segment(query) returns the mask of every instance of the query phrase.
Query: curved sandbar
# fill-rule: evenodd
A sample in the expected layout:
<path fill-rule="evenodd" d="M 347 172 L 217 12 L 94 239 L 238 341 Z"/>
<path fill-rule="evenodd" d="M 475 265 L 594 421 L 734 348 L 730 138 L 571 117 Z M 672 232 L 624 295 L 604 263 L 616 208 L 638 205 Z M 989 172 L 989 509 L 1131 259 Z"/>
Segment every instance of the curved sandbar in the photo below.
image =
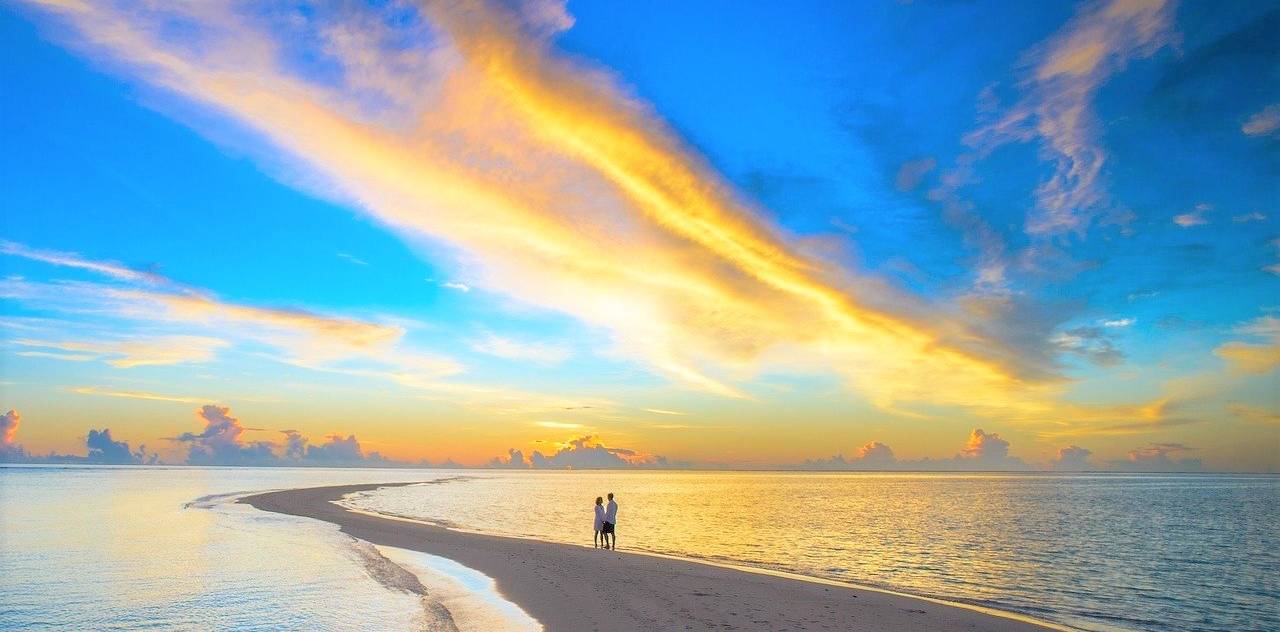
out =
<path fill-rule="evenodd" d="M 687 560 L 516 538 L 471 533 L 351 511 L 333 503 L 349 493 L 418 483 L 391 483 L 336 486 L 268 492 L 239 500 L 258 509 L 335 523 L 348 535 L 376 544 L 414 550 L 449 558 L 494 578 L 500 591 L 550 630 L 758 630 L 938 631 L 947 630 L 1034 631 L 1056 628 L 1025 618 L 871 589 L 742 570 Z"/>

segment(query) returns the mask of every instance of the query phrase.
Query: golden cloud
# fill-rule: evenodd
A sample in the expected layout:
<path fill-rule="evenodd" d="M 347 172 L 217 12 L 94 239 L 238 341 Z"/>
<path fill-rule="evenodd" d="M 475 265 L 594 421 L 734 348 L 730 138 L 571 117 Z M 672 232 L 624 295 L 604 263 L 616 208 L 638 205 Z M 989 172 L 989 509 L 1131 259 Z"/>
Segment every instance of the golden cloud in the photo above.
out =
<path fill-rule="evenodd" d="M 738 384 L 769 363 L 841 374 L 871 401 L 888 409 L 911 402 L 966 406 L 1029 418 L 1054 409 L 1057 385 L 1033 379 L 1019 353 L 935 310 L 927 320 L 911 313 L 920 302 L 802 252 L 739 197 L 644 104 L 630 97 L 608 73 L 557 57 L 526 17 L 486 2 L 428 3 L 423 8 L 431 37 L 398 38 L 397 26 L 356 9 L 316 15 L 322 54 L 344 71 L 340 80 L 321 82 L 301 76 L 286 63 L 298 42 L 314 39 L 290 36 L 291 21 L 271 23 L 217 3 L 146 5 L 67 1 L 40 3 L 72 24 L 91 53 L 106 51 L 145 80 L 220 112 L 255 131 L 294 161 L 316 188 L 357 206 L 416 245 L 448 245 L 469 284 L 609 330 L 618 350 L 691 387 L 731 397 L 748 396 Z M 1047 103 L 1062 132 L 1048 136 L 1065 158 L 1054 181 L 1086 182 L 1100 162 L 1083 158 L 1082 128 L 1066 110 L 1097 82 L 1097 52 L 1071 44 L 1053 57 L 1052 75 L 1090 77 Z M 352 346 L 379 344 L 395 334 L 379 329 L 209 303 L 196 296 L 169 296 L 163 301 L 168 309 L 259 323 L 325 328 Z M 1140 25 L 1143 48 L 1155 44 L 1158 22 L 1149 9 L 1129 13 L 1117 2 L 1101 16 Z M 199 38 L 166 38 L 164 26 L 176 20 L 200 26 Z M 1116 47 L 1127 28 L 1098 32 L 1101 44 Z M 1066 196 L 1051 206 L 1066 206 L 1079 195 L 1046 191 L 1045 198 Z"/>
<path fill-rule="evenodd" d="M 1232 341 L 1219 346 L 1213 351 L 1216 355 L 1226 360 L 1231 368 L 1236 371 L 1255 374 L 1267 374 L 1280 365 L 1280 318 L 1265 315 L 1236 328 L 1236 333 L 1261 339 L 1263 342 L 1254 342 Z"/>
<path fill-rule="evenodd" d="M 227 345 L 224 340 L 202 336 L 159 336 L 107 341 L 44 340 L 24 338 L 12 340 L 13 344 L 28 347 L 73 352 L 69 354 L 43 353 L 44 357 L 76 361 L 107 358 L 107 363 L 118 368 L 130 368 L 140 366 L 207 362 L 213 358 L 216 350 Z"/>

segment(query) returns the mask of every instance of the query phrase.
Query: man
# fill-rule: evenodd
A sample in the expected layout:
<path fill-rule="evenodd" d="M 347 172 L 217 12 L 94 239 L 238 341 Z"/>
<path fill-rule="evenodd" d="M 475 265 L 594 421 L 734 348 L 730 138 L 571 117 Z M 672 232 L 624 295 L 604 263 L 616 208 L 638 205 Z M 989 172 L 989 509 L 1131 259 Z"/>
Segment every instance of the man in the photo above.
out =
<path fill-rule="evenodd" d="M 614 499 L 614 493 L 607 494 L 608 502 L 605 512 L 603 527 L 603 533 L 606 543 L 606 548 L 616 550 L 616 525 L 618 506 Z"/>

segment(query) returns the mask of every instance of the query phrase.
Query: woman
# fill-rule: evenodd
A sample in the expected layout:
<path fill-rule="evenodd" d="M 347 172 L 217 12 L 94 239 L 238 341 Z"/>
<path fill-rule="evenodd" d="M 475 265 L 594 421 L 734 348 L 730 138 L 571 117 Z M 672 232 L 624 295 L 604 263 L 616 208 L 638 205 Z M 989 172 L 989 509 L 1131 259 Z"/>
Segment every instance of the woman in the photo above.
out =
<path fill-rule="evenodd" d="M 594 529 L 595 533 L 593 542 L 595 547 L 599 548 L 604 545 L 604 541 L 602 532 L 605 513 L 605 509 L 603 505 L 603 497 L 597 497 L 595 501 L 595 508 Z"/>

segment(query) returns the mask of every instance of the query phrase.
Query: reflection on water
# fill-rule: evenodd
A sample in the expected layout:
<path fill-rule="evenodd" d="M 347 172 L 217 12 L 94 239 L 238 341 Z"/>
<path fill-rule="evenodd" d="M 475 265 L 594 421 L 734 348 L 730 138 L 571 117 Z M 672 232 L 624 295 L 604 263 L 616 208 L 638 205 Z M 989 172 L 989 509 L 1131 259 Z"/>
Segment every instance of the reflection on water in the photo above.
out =
<path fill-rule="evenodd" d="M 593 497 L 614 491 L 620 500 L 619 547 L 712 559 L 894 588 L 1017 611 L 1092 630 L 1280 630 L 1280 477 L 1152 475 L 1140 476 L 1064 475 L 643 472 L 476 472 L 464 480 L 441 485 L 381 489 L 352 500 L 364 509 L 489 531 L 590 545 Z"/>
<path fill-rule="evenodd" d="M 237 492 L 346 483 L 440 478 L 440 473 L 400 471 L 170 468 L 4 467 L 0 469 L 0 629 L 101 629 L 108 628 L 310 630 L 367 629 L 443 629 L 441 611 L 421 594 L 379 583 L 368 566 L 369 545 L 358 542 L 325 523 L 264 512 L 230 501 Z"/>

